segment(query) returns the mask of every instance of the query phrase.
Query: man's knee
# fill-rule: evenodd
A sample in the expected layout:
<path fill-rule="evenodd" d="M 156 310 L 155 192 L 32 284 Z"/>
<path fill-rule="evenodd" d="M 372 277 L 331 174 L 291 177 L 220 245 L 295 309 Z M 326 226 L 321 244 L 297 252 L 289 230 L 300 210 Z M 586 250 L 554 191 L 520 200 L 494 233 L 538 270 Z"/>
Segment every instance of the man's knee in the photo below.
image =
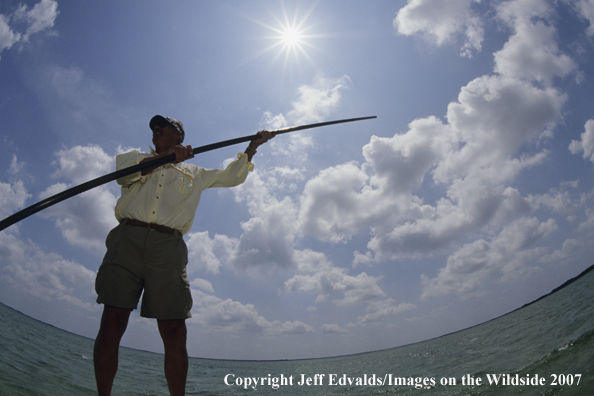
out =
<path fill-rule="evenodd" d="M 177 347 L 183 347 L 185 348 L 187 336 L 187 330 L 185 320 L 158 320 L 158 326 L 160 334 L 166 347 L 168 346 Z"/>
<path fill-rule="evenodd" d="M 118 333 L 121 335 L 125 332 L 128 322 L 131 310 L 127 309 L 105 305 L 101 321 L 101 329 L 105 331 L 114 332 Z"/>

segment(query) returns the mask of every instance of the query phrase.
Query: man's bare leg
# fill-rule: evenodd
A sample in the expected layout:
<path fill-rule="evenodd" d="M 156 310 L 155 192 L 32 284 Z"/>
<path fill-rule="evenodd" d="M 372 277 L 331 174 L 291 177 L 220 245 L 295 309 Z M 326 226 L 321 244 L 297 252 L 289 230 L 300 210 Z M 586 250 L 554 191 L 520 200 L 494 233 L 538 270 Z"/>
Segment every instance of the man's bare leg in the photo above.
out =
<path fill-rule="evenodd" d="M 100 328 L 94 346 L 94 362 L 96 382 L 99 396 L 107 396 L 111 395 L 112 386 L 118 367 L 118 352 L 121 339 L 126 329 L 131 311 L 131 310 L 119 308 L 105 305 L 103 313 Z"/>
<path fill-rule="evenodd" d="M 181 396 L 185 395 L 185 389 L 188 370 L 188 355 L 186 346 L 187 330 L 185 320 L 158 320 L 158 325 L 160 334 L 163 340 L 165 352 L 165 374 L 171 396 Z"/>

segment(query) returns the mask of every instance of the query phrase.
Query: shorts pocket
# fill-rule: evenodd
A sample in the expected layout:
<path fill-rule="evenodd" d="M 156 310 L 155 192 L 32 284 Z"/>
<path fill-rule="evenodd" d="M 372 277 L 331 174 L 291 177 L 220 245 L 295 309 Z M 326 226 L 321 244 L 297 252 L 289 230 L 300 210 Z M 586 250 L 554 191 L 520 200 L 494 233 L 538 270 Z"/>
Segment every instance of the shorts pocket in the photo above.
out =
<path fill-rule="evenodd" d="M 104 261 L 113 261 L 117 256 L 117 251 L 118 247 L 121 237 L 120 237 L 122 225 L 118 225 L 118 226 L 111 230 L 108 235 L 105 242 L 107 250 L 105 256 Z"/>

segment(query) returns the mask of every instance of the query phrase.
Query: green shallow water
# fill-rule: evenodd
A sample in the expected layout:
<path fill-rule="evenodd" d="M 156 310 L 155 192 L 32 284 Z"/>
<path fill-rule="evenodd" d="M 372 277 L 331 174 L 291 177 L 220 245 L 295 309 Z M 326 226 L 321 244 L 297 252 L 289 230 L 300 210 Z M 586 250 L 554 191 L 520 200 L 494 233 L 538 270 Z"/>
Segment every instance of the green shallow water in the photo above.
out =
<path fill-rule="evenodd" d="M 424 342 L 376 352 L 322 359 L 274 361 L 243 361 L 190 359 L 187 395 L 277 394 L 288 395 L 531 395 L 594 395 L 594 270 L 571 284 L 536 302 L 511 313 L 475 327 Z M 95 395 L 92 357 L 93 341 L 49 326 L 0 304 L 0 396 L 25 395 Z M 167 388 L 162 370 L 164 357 L 158 354 L 122 348 L 113 395 L 168 395 Z M 538 376 L 546 385 L 489 384 L 488 378 L 498 374 L 510 374 L 510 378 L 530 379 Z M 265 378 L 262 384 L 246 386 L 247 378 Z M 311 380 L 310 384 L 299 385 L 302 378 Z M 475 384 L 467 384 L 472 378 Z"/>

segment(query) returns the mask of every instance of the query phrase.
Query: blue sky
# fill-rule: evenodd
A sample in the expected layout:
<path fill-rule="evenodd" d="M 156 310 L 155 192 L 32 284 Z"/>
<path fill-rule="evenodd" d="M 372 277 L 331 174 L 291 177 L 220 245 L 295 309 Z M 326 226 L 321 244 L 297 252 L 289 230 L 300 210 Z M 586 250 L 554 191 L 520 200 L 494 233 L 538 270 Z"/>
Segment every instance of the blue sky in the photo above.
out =
<path fill-rule="evenodd" d="M 113 171 L 117 154 L 136 147 L 147 152 L 151 137 L 147 122 L 156 113 L 180 119 L 185 124 L 187 144 L 198 146 L 280 127 L 338 119 L 377 115 L 377 119 L 283 135 L 261 148 L 254 159 L 255 170 L 241 187 L 205 191 L 192 230 L 185 236 L 190 256 L 188 272 L 194 298 L 193 318 L 188 321 L 190 356 L 233 359 L 287 359 L 332 356 L 389 348 L 447 334 L 500 316 L 548 292 L 593 263 L 594 77 L 594 0 L 478 0 L 342 1 L 122 1 L 84 2 L 7 0 L 0 5 L 0 204 L 3 218 L 56 192 Z M 0 301 L 33 317 L 69 331 L 95 338 L 102 307 L 95 303 L 94 278 L 104 252 L 104 238 L 116 222 L 112 211 L 120 191 L 114 182 L 44 210 L 0 233 Z M 163 351 L 155 323 L 133 314 L 122 345 L 159 352 Z M 191 162 L 207 168 L 223 168 L 245 144 L 199 155 Z"/>

